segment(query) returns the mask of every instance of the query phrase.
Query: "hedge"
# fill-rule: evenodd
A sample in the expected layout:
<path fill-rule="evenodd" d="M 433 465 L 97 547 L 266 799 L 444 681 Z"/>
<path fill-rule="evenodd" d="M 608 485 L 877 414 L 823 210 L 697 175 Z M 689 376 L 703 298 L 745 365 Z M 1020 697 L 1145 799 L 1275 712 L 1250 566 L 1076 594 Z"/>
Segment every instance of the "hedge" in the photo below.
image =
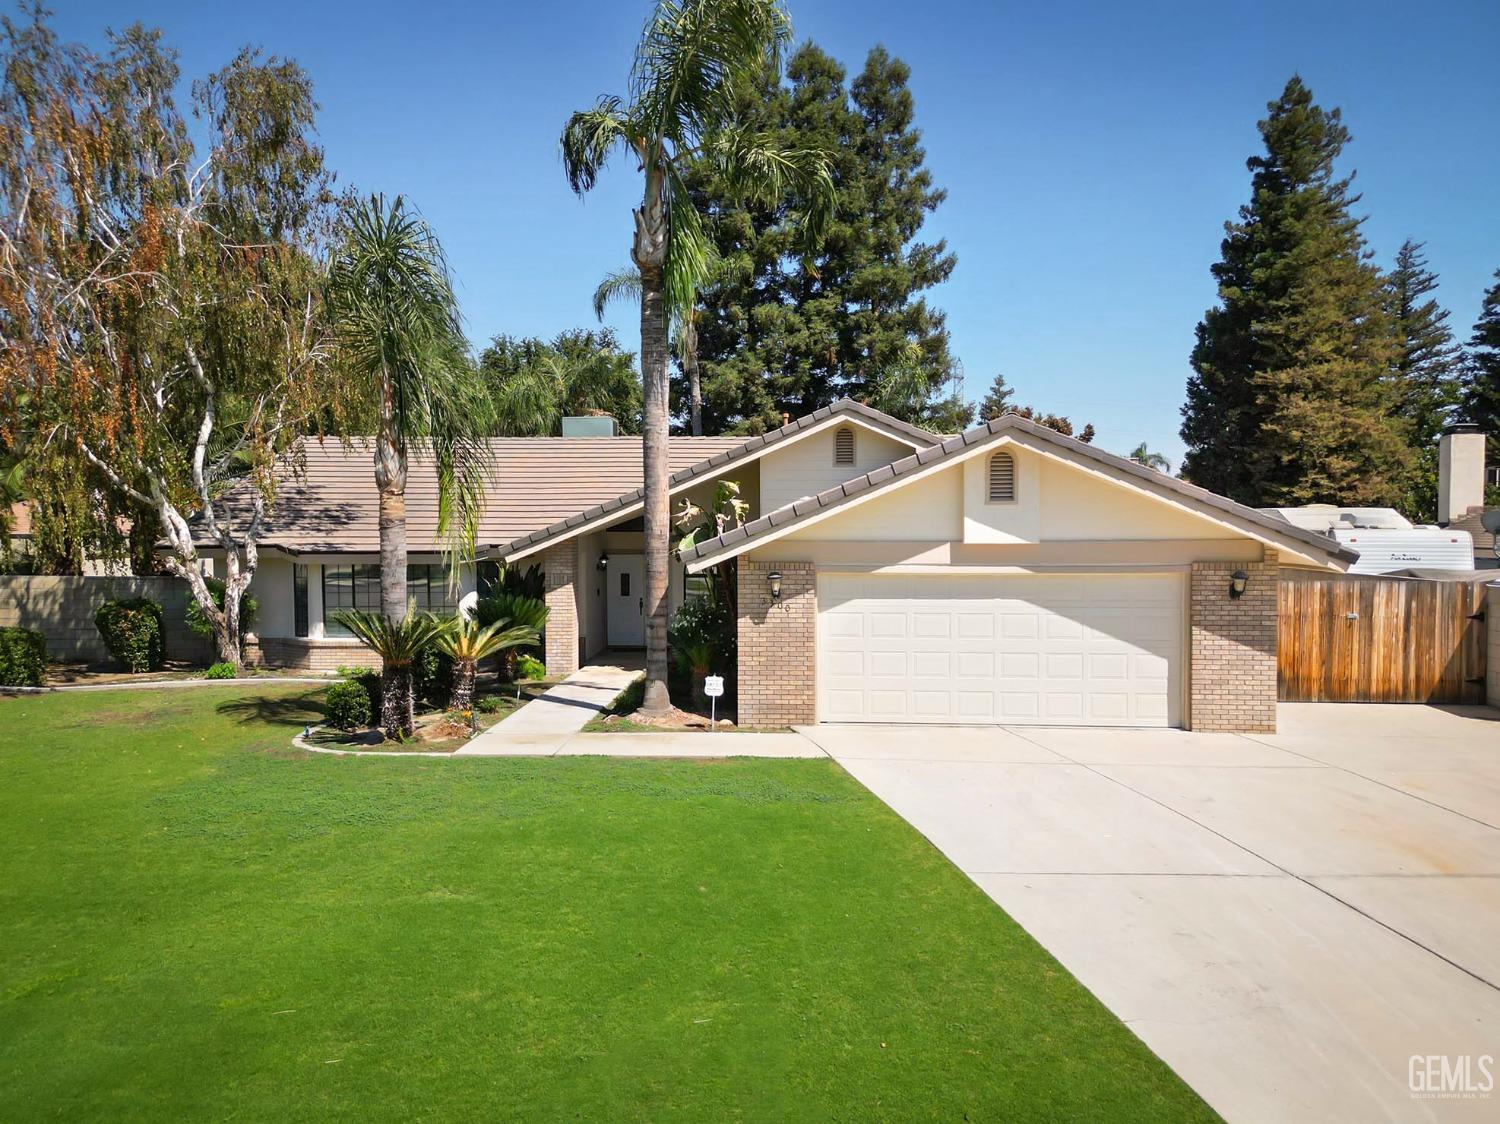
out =
<path fill-rule="evenodd" d="M 45 638 L 41 632 L 18 627 L 0 628 L 0 686 L 21 686 L 38 687 L 42 685 L 45 671 L 46 657 Z"/>
<path fill-rule="evenodd" d="M 95 614 L 95 623 L 106 647 L 116 661 L 132 672 L 144 672 L 160 668 L 164 661 L 164 622 L 162 605 L 146 597 L 106 602 Z"/>

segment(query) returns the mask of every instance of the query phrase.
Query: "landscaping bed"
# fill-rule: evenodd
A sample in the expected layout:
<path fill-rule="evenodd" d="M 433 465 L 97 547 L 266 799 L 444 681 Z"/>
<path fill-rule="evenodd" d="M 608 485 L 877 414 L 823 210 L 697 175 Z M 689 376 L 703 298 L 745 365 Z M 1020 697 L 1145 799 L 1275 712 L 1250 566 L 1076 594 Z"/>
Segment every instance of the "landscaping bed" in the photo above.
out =
<path fill-rule="evenodd" d="M 323 724 L 303 740 L 316 747 L 379 752 L 456 752 L 475 736 L 522 708 L 545 692 L 550 682 L 507 685 L 504 693 L 477 694 L 471 722 L 469 714 L 427 708 L 419 711 L 413 737 L 403 741 L 387 740 L 379 727 L 369 726 L 354 730 L 342 730 Z"/>

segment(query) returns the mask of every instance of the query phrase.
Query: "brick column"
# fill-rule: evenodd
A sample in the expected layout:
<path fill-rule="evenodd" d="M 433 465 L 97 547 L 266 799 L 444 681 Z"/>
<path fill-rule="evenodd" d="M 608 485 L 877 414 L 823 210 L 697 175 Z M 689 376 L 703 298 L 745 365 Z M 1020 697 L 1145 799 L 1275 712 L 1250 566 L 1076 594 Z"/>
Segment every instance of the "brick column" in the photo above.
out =
<path fill-rule="evenodd" d="M 1191 703 L 1190 728 L 1197 731 L 1274 732 L 1276 728 L 1277 678 L 1277 612 L 1279 565 L 1276 551 L 1266 550 L 1263 562 L 1194 562 L 1191 575 Z M 1242 569 L 1250 576 L 1244 596 L 1236 600 L 1230 597 L 1231 574 Z"/>
<path fill-rule="evenodd" d="M 741 726 L 782 726 L 815 722 L 816 595 L 815 566 L 804 562 L 758 562 L 738 559 L 738 716 Z M 771 598 L 767 576 L 772 569 L 782 572 L 780 601 Z"/>
<path fill-rule="evenodd" d="M 566 676 L 579 669 L 579 651 L 576 584 L 578 569 L 579 540 L 575 539 L 543 550 L 541 557 L 545 586 L 544 598 L 549 610 L 544 637 L 545 645 L 544 658 L 548 677 Z"/>

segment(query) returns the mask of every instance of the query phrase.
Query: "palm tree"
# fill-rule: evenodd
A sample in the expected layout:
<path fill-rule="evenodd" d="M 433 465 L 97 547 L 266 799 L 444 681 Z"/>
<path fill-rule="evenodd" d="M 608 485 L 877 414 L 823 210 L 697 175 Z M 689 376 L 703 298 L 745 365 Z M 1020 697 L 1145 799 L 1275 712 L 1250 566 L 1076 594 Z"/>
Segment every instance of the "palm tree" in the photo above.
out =
<path fill-rule="evenodd" d="M 737 120 L 736 94 L 767 67 L 778 69 L 792 30 L 781 0 L 659 0 L 635 50 L 628 100 L 606 95 L 592 108 L 572 114 L 561 136 L 562 159 L 570 186 L 580 196 L 592 189 L 610 156 L 621 149 L 635 158 L 644 177 L 642 203 L 635 209 L 632 259 L 640 277 L 641 357 L 644 405 L 643 446 L 647 671 L 643 710 L 659 713 L 671 706 L 667 691 L 666 601 L 671 527 L 668 478 L 668 320 L 673 310 L 691 308 L 708 273 L 711 249 L 682 175 L 688 162 L 714 163 L 736 195 L 748 200 L 781 201 L 796 187 L 813 202 L 803 223 L 810 238 L 815 238 L 832 207 L 834 192 L 826 153 L 781 149 Z"/>
<path fill-rule="evenodd" d="M 548 436 L 560 433 L 562 416 L 568 411 L 612 413 L 637 398 L 631 355 L 611 349 L 572 345 L 562 337 L 558 340 L 567 346 L 549 345 L 539 349 L 532 357 L 508 372 L 492 387 L 495 432 L 507 436 Z"/>
<path fill-rule="evenodd" d="M 441 641 L 453 623 L 428 614 L 409 611 L 397 620 L 386 614 L 363 610 L 337 610 L 332 617 L 382 659 L 381 697 L 381 727 L 387 737 L 396 740 L 409 737 L 414 730 L 415 714 L 413 680 L 413 663 L 425 648 Z"/>
<path fill-rule="evenodd" d="M 381 195 L 350 204 L 343 217 L 342 239 L 330 268 L 329 302 L 338 332 L 345 370 L 354 378 L 360 392 L 374 396 L 378 419 L 374 453 L 375 478 L 379 494 L 380 585 L 382 614 L 393 624 L 402 620 L 408 609 L 405 493 L 409 455 L 415 445 L 434 459 L 439 491 L 438 532 L 448 537 L 454 581 L 465 552 L 471 550 L 483 496 L 489 411 L 482 384 L 468 356 L 445 259 L 431 228 L 398 195 L 389 206 Z"/>
<path fill-rule="evenodd" d="M 537 630 L 523 625 L 514 625 L 508 620 L 498 621 L 486 627 L 471 619 L 461 618 L 437 640 L 438 647 L 454 659 L 454 682 L 449 709 L 462 711 L 470 709 L 478 663 L 500 651 L 537 644 L 539 637 Z"/>
<path fill-rule="evenodd" d="M 1142 442 L 1128 455 L 1130 459 L 1146 467 L 1165 473 L 1171 473 L 1171 463 L 1164 455 L 1149 450 L 1146 443 Z"/>
<path fill-rule="evenodd" d="M 701 375 L 698 359 L 698 325 L 701 312 L 697 299 L 686 310 L 674 310 L 671 314 L 670 336 L 671 348 L 677 355 L 688 383 L 690 431 L 693 436 L 703 436 Z M 593 296 L 593 307 L 597 318 L 602 321 L 607 305 L 618 300 L 639 301 L 641 293 L 640 273 L 631 267 L 609 273 L 601 280 Z M 722 259 L 712 258 L 704 281 L 710 284 L 722 276 L 724 269 Z"/>

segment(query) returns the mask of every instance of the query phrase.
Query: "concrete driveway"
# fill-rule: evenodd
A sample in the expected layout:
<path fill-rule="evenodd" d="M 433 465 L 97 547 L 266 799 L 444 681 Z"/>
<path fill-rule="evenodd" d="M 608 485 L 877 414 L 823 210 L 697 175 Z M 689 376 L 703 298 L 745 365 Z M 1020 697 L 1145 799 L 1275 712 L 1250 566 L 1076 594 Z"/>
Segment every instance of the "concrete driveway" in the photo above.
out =
<path fill-rule="evenodd" d="M 1471 1065 L 1473 1082 L 1483 1084 L 1482 1054 L 1500 1082 L 1500 710 L 1358 705 L 1282 705 L 1277 735 L 1036 728 L 815 727 L 803 731 L 935 844 L 1048 949 L 1228 1120 L 1500 1120 L 1500 1088 L 1467 1099 L 1413 1095 L 1413 1054 L 1419 1083 L 1438 1087 L 1443 1065 Z"/>

